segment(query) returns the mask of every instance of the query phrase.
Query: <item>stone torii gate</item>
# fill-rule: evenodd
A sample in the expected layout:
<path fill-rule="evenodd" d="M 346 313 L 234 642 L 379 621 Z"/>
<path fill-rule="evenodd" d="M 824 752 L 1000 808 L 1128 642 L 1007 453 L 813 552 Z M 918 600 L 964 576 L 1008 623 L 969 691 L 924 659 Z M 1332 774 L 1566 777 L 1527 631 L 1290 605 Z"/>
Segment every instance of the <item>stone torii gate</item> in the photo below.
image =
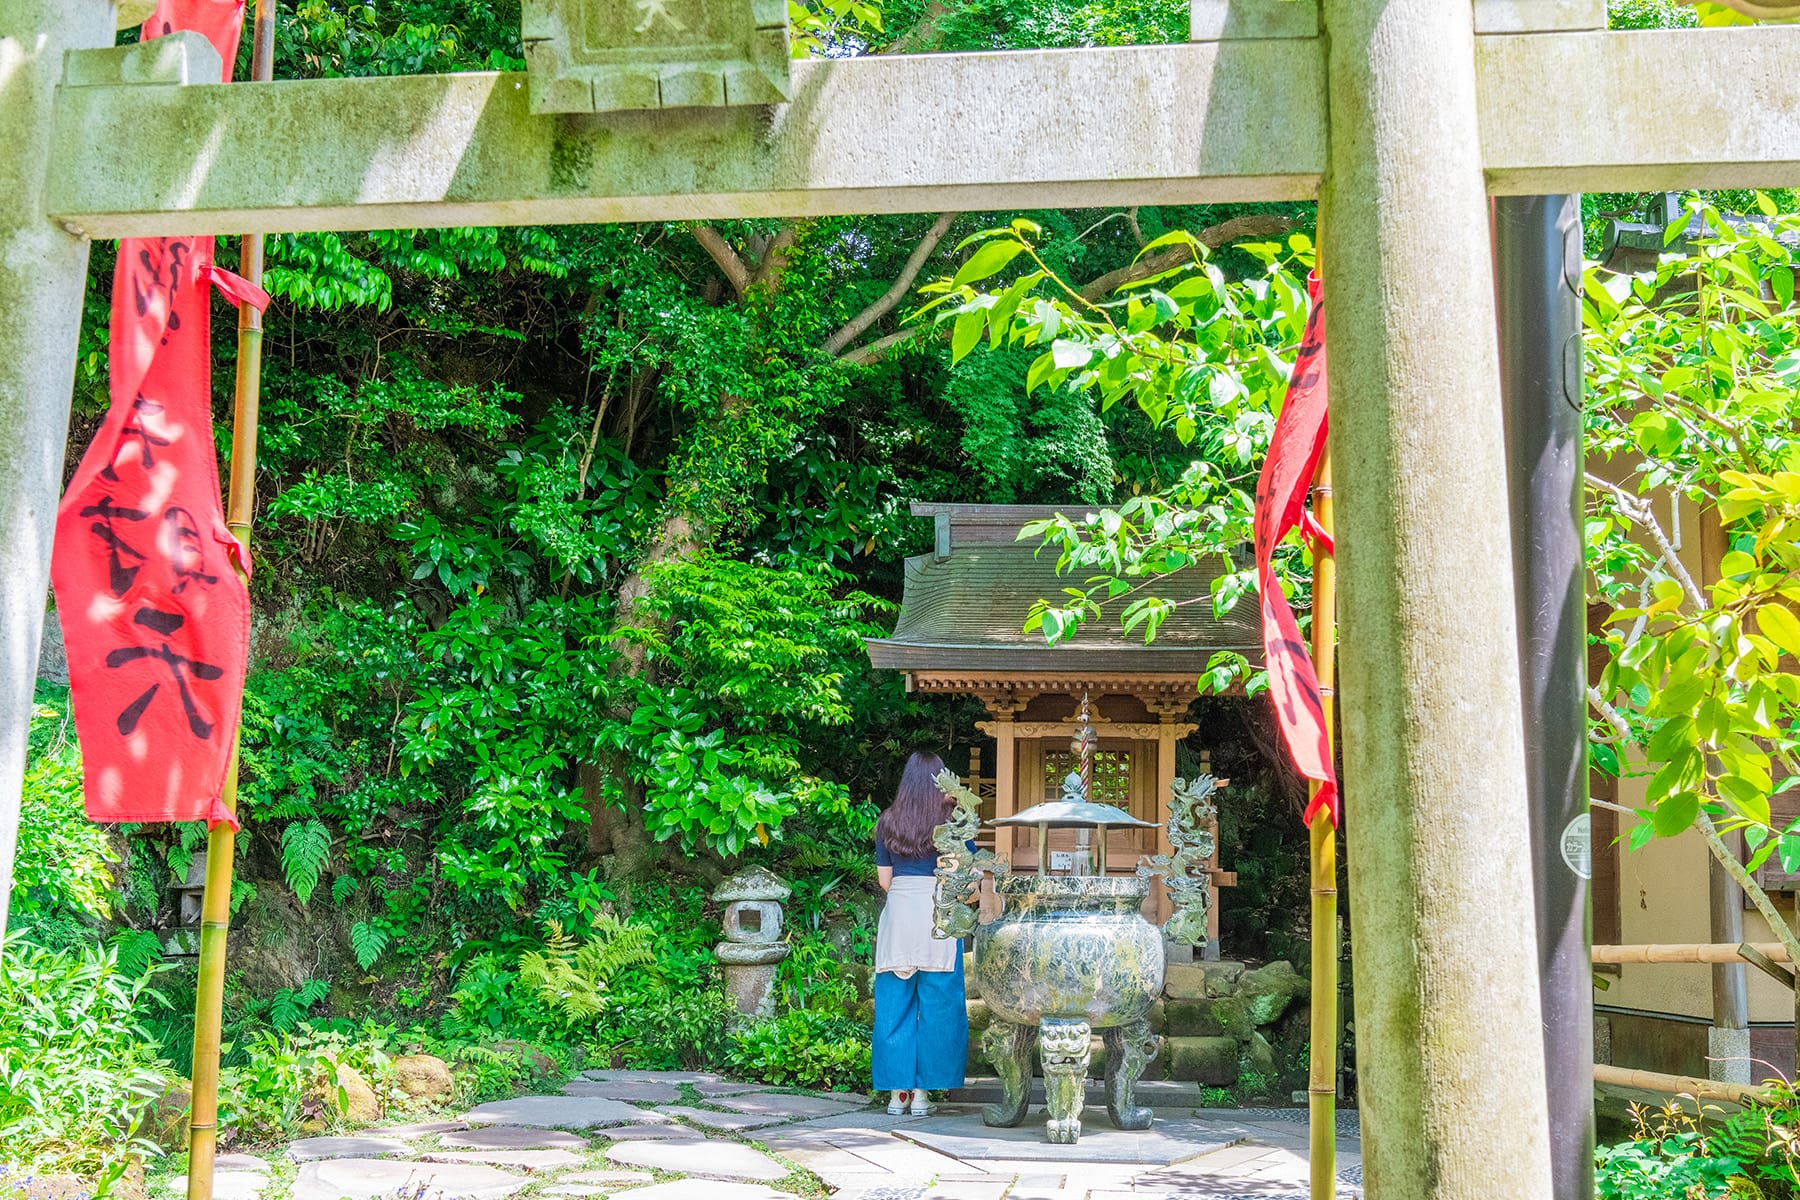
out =
<path fill-rule="evenodd" d="M 140 235 L 576 222 L 1319 198 L 1331 303 L 1330 343 L 1341 572 L 1344 755 L 1357 806 L 1350 823 L 1367 1189 L 1377 1199 L 1549 1197 L 1550 1178 L 1487 196 L 1800 184 L 1800 28 L 1606 33 L 1599 0 L 1220 0 L 1195 0 L 1193 42 L 1177 46 L 805 61 L 780 70 L 752 46 L 756 70 L 682 92 L 668 81 L 615 88 L 612 107 L 748 98 L 760 106 L 576 114 L 534 112 L 536 80 L 512 73 L 207 85 L 206 49 L 187 37 L 116 51 L 111 0 L 0 0 L 0 348 L 0 666 L 0 869 L 9 868 L 90 239 Z M 600 84 L 575 84 L 573 107 L 602 108 Z M 679 9 L 638 2 L 651 27 Z"/>

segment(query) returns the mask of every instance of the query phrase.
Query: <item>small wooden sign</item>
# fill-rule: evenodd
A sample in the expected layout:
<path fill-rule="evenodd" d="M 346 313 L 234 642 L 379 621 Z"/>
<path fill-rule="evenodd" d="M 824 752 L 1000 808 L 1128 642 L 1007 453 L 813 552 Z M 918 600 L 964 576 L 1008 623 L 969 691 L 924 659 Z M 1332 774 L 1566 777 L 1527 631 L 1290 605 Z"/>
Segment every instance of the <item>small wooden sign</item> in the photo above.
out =
<path fill-rule="evenodd" d="M 522 29 L 532 113 L 606 112 L 615 110 L 774 104 L 790 98 L 790 82 L 786 0 L 522 0 Z"/>

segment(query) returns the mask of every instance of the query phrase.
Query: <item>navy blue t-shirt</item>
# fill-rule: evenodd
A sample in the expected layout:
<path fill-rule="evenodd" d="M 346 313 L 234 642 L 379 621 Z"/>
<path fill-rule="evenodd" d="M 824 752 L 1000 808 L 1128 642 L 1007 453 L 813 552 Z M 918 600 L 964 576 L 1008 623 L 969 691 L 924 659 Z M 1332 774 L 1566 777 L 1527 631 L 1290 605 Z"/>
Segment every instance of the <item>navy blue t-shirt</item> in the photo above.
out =
<path fill-rule="evenodd" d="M 896 856 L 889 850 L 882 832 L 877 830 L 876 865 L 892 867 L 894 876 L 929 876 L 935 874 L 937 866 L 936 852 L 922 857 L 908 857 Z M 975 853 L 976 843 L 972 839 L 966 843 L 969 850 Z"/>

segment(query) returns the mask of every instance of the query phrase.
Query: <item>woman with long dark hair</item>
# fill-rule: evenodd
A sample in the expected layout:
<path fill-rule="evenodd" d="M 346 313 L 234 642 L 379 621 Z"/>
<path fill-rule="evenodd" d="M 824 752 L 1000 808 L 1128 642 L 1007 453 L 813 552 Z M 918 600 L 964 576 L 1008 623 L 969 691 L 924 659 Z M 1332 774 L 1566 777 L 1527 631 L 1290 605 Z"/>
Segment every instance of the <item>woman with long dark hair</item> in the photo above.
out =
<path fill-rule="evenodd" d="M 964 1083 L 968 1038 L 961 943 L 933 937 L 933 912 L 938 852 L 932 841 L 933 829 L 944 820 L 953 806 L 934 781 L 944 766 L 936 754 L 917 752 L 909 757 L 892 805 L 881 816 L 876 827 L 876 858 L 879 882 L 888 895 L 878 929 L 874 991 L 873 1087 L 893 1091 L 888 1113 L 927 1114 L 927 1091 L 960 1087 Z"/>

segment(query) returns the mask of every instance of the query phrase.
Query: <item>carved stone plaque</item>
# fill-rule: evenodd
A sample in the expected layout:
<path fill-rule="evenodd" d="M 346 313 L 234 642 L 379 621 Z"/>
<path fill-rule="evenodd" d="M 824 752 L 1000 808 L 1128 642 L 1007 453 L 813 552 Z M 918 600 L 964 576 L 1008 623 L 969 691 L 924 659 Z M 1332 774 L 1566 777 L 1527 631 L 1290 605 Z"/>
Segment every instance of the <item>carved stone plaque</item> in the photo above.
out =
<path fill-rule="evenodd" d="M 522 33 L 528 71 L 530 106 L 534 113 L 592 112 L 673 107 L 773 104 L 790 97 L 786 0 L 522 0 Z"/>

